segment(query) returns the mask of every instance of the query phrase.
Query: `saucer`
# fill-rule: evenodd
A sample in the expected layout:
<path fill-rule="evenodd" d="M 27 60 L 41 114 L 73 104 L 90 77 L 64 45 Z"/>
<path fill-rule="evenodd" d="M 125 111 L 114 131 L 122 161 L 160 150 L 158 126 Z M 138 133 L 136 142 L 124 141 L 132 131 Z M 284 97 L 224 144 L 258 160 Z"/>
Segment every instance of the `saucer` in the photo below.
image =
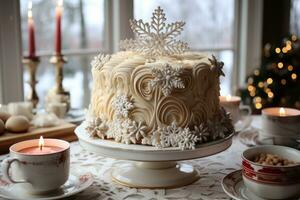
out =
<path fill-rule="evenodd" d="M 263 198 L 262 198 L 249 191 L 244 184 L 242 176 L 242 170 L 238 170 L 233 172 L 232 172 L 225 176 L 222 181 L 222 187 L 225 193 L 233 199 L 238 200 L 268 200 Z M 288 200 L 300 200 L 300 198 L 296 198 L 298 197 L 290 199 Z"/>
<path fill-rule="evenodd" d="M 273 140 L 272 140 L 269 138 L 264 138 L 260 139 L 258 134 L 262 134 L 262 130 L 252 127 L 249 128 L 238 133 L 238 137 L 239 141 L 245 145 L 250 147 L 254 146 L 263 145 L 274 145 Z M 300 149 L 300 141 L 298 141 L 298 143 L 293 146 L 289 146 L 298 149 Z M 284 145 L 282 146 L 287 146 L 285 145 Z"/>
<path fill-rule="evenodd" d="M 49 200 L 60 199 L 68 197 L 76 194 L 83 191 L 84 190 L 90 186 L 93 182 L 93 177 L 91 173 L 85 173 L 79 174 L 71 173 L 68 180 L 61 188 L 54 192 L 50 192 L 47 194 L 39 195 L 29 194 L 25 191 L 22 189 L 20 184 L 15 184 L 9 183 L 2 178 L 4 177 L 0 177 L 0 197 L 7 199 L 20 200 L 29 200 L 27 199 L 36 200 Z"/>

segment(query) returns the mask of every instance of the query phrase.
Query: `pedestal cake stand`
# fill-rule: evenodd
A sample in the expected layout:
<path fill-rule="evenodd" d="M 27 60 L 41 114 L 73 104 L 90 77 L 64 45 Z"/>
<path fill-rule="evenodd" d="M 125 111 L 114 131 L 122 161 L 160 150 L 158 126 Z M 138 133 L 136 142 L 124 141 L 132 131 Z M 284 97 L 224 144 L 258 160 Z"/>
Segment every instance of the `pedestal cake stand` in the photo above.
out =
<path fill-rule="evenodd" d="M 113 181 L 125 186 L 137 188 L 174 188 L 184 186 L 192 183 L 198 180 L 200 177 L 198 173 L 191 164 L 179 163 L 175 161 L 187 160 L 205 157 L 216 154 L 225 150 L 231 146 L 233 133 L 225 138 L 198 146 L 193 150 L 181 150 L 178 148 L 169 148 L 159 149 L 156 147 L 140 145 L 129 145 L 118 143 L 113 141 L 91 138 L 85 129 L 84 123 L 76 128 L 75 132 L 78 137 L 80 145 L 87 150 L 91 152 L 96 153 L 102 156 L 123 160 L 134 161 L 123 164 L 124 165 L 115 166 L 111 173 Z"/>

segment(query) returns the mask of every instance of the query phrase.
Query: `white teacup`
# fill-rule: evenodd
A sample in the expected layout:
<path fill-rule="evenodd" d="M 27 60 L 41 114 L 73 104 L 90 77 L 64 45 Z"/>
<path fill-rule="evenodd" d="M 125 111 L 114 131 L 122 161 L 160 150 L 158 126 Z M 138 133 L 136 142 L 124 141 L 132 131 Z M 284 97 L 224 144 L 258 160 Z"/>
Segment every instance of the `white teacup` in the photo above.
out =
<path fill-rule="evenodd" d="M 244 105 L 240 105 L 241 98 L 236 96 L 220 96 L 220 105 L 224 107 L 225 110 L 231 114 L 231 116 L 233 124 L 237 123 L 240 119 L 241 121 L 242 116 L 248 116 L 251 114 L 251 110 L 250 106 Z"/>
<path fill-rule="evenodd" d="M 50 147 L 57 147 L 61 150 L 59 150 L 45 154 L 29 154 L 21 152 L 24 149 L 37 146 L 38 140 L 29 140 L 21 142 L 15 144 L 10 147 L 10 157 L 2 161 L 2 169 L 4 177 L 11 183 L 20 184 L 22 189 L 29 193 L 36 194 L 40 194 L 49 192 L 58 189 L 67 181 L 69 176 L 70 160 L 70 146 L 68 142 L 62 140 L 54 139 L 45 139 L 45 148 Z"/>

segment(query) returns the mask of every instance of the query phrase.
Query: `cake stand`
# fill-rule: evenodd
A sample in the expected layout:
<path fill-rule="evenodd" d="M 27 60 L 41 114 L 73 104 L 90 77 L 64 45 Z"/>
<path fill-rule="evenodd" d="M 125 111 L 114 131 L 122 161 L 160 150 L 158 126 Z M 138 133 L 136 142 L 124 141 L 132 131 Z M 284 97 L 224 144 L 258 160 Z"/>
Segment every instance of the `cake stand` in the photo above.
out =
<path fill-rule="evenodd" d="M 193 159 L 205 157 L 216 154 L 225 150 L 231 146 L 233 133 L 229 136 L 225 138 L 198 146 L 192 150 L 181 150 L 178 148 L 167 148 L 159 149 L 156 147 L 140 145 L 128 145 L 115 142 L 110 140 L 106 140 L 91 138 L 85 129 L 84 123 L 83 123 L 75 129 L 75 132 L 78 137 L 80 145 L 88 151 L 99 154 L 102 156 L 123 160 L 134 161 L 132 162 L 128 162 L 121 165 L 115 166 L 111 172 L 112 180 L 122 185 L 137 188 L 174 188 L 184 186 L 192 183 L 198 180 L 200 177 L 198 173 L 193 166 L 185 163 L 177 163 L 177 161 Z"/>

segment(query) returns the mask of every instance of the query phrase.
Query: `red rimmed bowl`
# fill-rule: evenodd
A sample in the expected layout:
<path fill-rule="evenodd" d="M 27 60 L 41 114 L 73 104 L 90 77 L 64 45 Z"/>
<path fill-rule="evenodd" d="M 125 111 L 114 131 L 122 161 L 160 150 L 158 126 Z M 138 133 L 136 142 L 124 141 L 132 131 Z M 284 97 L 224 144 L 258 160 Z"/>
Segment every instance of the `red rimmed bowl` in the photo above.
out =
<path fill-rule="evenodd" d="M 255 147 L 245 150 L 242 155 L 242 171 L 244 183 L 249 190 L 254 193 L 258 196 L 269 199 L 284 199 L 299 195 L 300 195 L 300 151 L 289 147 L 270 145 L 263 146 Z M 274 154 L 286 159 L 296 162 L 297 164 L 290 165 L 284 166 L 279 166 L 265 165 L 254 162 L 254 157 L 262 153 Z"/>

